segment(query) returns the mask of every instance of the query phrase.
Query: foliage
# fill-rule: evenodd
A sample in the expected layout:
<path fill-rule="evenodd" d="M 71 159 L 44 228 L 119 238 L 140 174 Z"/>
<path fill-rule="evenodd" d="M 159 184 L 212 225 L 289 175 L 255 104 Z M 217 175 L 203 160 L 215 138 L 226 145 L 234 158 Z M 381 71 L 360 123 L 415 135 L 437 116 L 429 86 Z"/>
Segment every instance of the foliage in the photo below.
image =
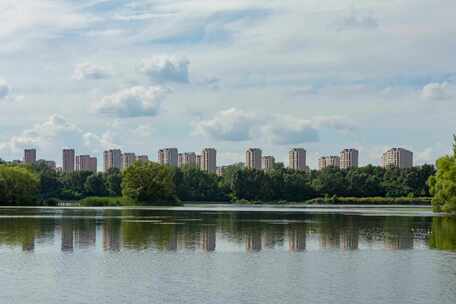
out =
<path fill-rule="evenodd" d="M 28 168 L 24 167 L 14 166 L 0 165 L 0 203 L 3 204 L 13 205 L 26 204 L 32 204 L 37 201 L 39 192 L 39 178 L 34 174 Z"/>
<path fill-rule="evenodd" d="M 156 163 L 150 162 L 137 162 L 124 171 L 122 183 L 122 192 L 123 196 L 133 201 L 145 204 L 160 202 L 176 201 L 176 187 L 174 181 L 174 177 L 173 170 L 167 166 L 162 166 Z"/>
<path fill-rule="evenodd" d="M 453 155 L 449 156 L 449 155 L 443 157 L 437 160 L 437 173 L 429 179 L 430 190 L 433 196 L 432 203 L 435 211 L 440 212 L 440 211 L 452 213 L 456 213 L 456 136 L 454 136 Z"/>
<path fill-rule="evenodd" d="M 131 205 L 132 202 L 131 202 L 126 199 L 122 197 L 87 197 L 81 200 L 80 201 L 80 205 L 86 207 L 105 207 L 116 206 Z"/>

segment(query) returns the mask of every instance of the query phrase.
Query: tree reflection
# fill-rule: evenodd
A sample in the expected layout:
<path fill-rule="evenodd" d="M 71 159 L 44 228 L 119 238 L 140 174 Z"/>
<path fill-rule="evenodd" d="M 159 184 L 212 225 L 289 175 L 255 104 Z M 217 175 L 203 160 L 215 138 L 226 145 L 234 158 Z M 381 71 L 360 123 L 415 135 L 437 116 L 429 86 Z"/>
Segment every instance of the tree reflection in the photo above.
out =
<path fill-rule="evenodd" d="M 429 246 L 432 248 L 442 250 L 456 250 L 456 218 L 452 217 L 434 217 L 432 221 L 432 230 L 431 235 L 429 239 Z"/>

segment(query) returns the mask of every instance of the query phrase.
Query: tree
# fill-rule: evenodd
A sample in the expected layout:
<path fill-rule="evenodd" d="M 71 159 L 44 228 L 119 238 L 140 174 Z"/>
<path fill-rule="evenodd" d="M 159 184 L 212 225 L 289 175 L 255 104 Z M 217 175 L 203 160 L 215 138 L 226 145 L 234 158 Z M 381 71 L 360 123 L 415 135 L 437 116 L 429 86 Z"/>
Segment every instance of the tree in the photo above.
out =
<path fill-rule="evenodd" d="M 92 196 L 105 196 L 107 193 L 105 182 L 102 174 L 100 173 L 94 173 L 88 177 L 84 185 L 85 191 L 86 194 Z"/>
<path fill-rule="evenodd" d="M 36 202 L 39 194 L 39 178 L 28 169 L 24 167 L 0 165 L 0 204 L 23 205 L 32 204 Z"/>
<path fill-rule="evenodd" d="M 176 201 L 176 186 L 174 182 L 174 176 L 170 167 L 151 162 L 142 163 L 137 162 L 124 171 L 122 185 L 122 193 L 124 197 L 133 200 L 134 202 L 145 203 L 170 202 Z"/>
<path fill-rule="evenodd" d="M 430 191 L 433 196 L 432 203 L 435 211 L 439 212 L 441 211 L 455 213 L 456 211 L 456 154 L 450 156 L 445 156 L 437 160 L 437 170 L 436 175 L 429 178 Z"/>
<path fill-rule="evenodd" d="M 119 169 L 116 168 L 112 168 L 107 171 L 104 175 L 105 182 L 106 188 L 108 195 L 113 196 L 120 196 L 122 193 L 122 186 L 121 188 L 122 180 L 122 175 Z"/>

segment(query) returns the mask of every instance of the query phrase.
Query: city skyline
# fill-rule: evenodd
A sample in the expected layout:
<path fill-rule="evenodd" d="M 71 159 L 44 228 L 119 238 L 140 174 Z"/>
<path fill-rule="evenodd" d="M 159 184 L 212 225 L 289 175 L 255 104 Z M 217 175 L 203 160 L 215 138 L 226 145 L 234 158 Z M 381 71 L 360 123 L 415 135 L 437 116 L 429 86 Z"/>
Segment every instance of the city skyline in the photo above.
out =
<path fill-rule="evenodd" d="M 123 1 L 66 0 L 52 1 L 5 0 L 0 5 L 0 16 L 9 26 L 0 30 L 1 53 L 0 64 L 0 157 L 7 159 L 20 159 L 24 148 L 35 146 L 45 159 L 59 159 L 61 147 L 77 147 L 80 155 L 101 155 L 105 149 L 120 149 L 143 154 L 173 144 L 183 151 L 200 151 L 201 147 L 214 146 L 219 150 L 218 160 L 222 165 L 243 158 L 244 148 L 257 146 L 280 161 L 286 161 L 289 146 L 304 146 L 308 151 L 309 166 L 317 167 L 319 157 L 340 151 L 347 144 L 361 151 L 359 165 L 370 163 L 380 165 L 379 155 L 390 147 L 401 146 L 415 152 L 416 164 L 433 163 L 440 156 L 448 153 L 454 128 L 456 85 L 454 54 L 455 47 L 451 39 L 438 39 L 451 36 L 455 27 L 448 15 L 456 6 L 455 1 L 443 0 L 438 7 L 429 2 L 400 1 L 401 5 L 379 1 L 279 1 L 183 1 L 179 0 L 161 1 L 137 0 L 134 7 Z M 432 17 L 432 27 L 423 30 L 422 15 L 432 10 L 440 18 Z M 306 30 L 294 32 L 289 28 L 302 28 Z M 28 114 L 15 119 L 19 113 Z"/>
<path fill-rule="evenodd" d="M 29 164 L 38 161 L 45 161 L 49 167 L 65 172 L 82 171 L 106 171 L 111 168 L 126 169 L 136 161 L 153 161 L 163 165 L 169 165 L 177 167 L 192 166 L 213 174 L 222 175 L 225 168 L 230 165 L 243 164 L 248 168 L 262 170 L 270 170 L 277 164 L 282 164 L 288 168 L 301 171 L 307 171 L 312 169 L 321 170 L 331 166 L 342 169 L 355 168 L 359 166 L 358 160 L 360 153 L 356 148 L 344 148 L 339 155 L 325 155 L 318 158 L 316 167 L 310 167 L 307 163 L 307 149 L 294 147 L 289 150 L 287 161 L 277 161 L 274 155 L 264 155 L 261 148 L 249 148 L 245 150 L 243 159 L 229 163 L 217 163 L 218 150 L 214 148 L 204 148 L 200 154 L 193 152 L 181 152 L 176 148 L 163 148 L 158 150 L 156 159 L 150 159 L 147 154 L 138 155 L 133 152 L 124 152 L 118 148 L 103 151 L 103 164 L 98 163 L 96 156 L 77 154 L 75 149 L 62 148 L 62 163 L 61 167 L 57 166 L 58 163 L 54 160 L 37 159 L 37 150 L 33 148 L 24 149 L 22 160 L 8 160 L 14 163 L 24 162 Z M 393 147 L 385 151 L 379 156 L 380 164 L 365 164 L 374 166 L 408 168 L 419 165 L 415 163 L 413 152 L 401 147 Z M 62 166 L 66 161 L 66 167 Z"/>

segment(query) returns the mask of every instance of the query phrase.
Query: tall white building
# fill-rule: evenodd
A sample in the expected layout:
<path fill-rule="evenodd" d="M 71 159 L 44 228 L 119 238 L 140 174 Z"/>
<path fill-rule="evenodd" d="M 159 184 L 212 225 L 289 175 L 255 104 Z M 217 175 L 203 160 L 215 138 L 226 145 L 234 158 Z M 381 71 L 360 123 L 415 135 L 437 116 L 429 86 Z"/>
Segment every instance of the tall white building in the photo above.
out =
<path fill-rule="evenodd" d="M 70 173 L 75 171 L 75 150 L 73 149 L 63 149 L 62 156 L 62 161 L 63 159 L 62 165 L 62 169 L 64 173 Z"/>
<path fill-rule="evenodd" d="M 249 148 L 246 152 L 246 167 L 250 169 L 252 169 L 261 170 L 262 166 L 262 150 L 258 148 Z"/>
<path fill-rule="evenodd" d="M 121 169 L 124 170 L 125 170 L 132 165 L 133 165 L 137 158 L 135 153 L 123 153 L 121 157 Z"/>
<path fill-rule="evenodd" d="M 340 168 L 342 169 L 357 168 L 358 166 L 359 155 L 359 151 L 355 149 L 351 148 L 352 149 L 345 149 L 340 152 Z"/>
<path fill-rule="evenodd" d="M 306 171 L 306 150 L 302 148 L 293 148 L 289 153 L 289 168 L 292 169 L 300 171 Z"/>
<path fill-rule="evenodd" d="M 122 167 L 122 153 L 120 149 L 113 149 L 105 151 L 104 152 L 104 171 L 107 171 L 111 169 L 116 168 L 120 170 Z"/>
<path fill-rule="evenodd" d="M 216 150 L 213 148 L 206 148 L 202 151 L 201 158 L 201 170 L 205 171 L 209 173 L 216 173 L 217 166 L 216 165 L 217 161 L 216 160 Z"/>
<path fill-rule="evenodd" d="M 178 149 L 176 148 L 165 148 L 167 149 L 163 149 L 159 150 L 158 155 L 158 160 L 160 164 L 164 165 L 168 165 L 177 167 L 178 165 Z"/>
<path fill-rule="evenodd" d="M 413 152 L 410 151 L 402 148 L 393 148 L 383 153 L 382 158 L 382 163 L 383 167 L 388 168 L 392 167 L 401 168 L 409 168 L 413 167 Z"/>
<path fill-rule="evenodd" d="M 319 159 L 319 169 L 321 170 L 329 167 L 340 168 L 340 157 L 338 156 L 324 156 Z"/>
<path fill-rule="evenodd" d="M 37 156 L 36 149 L 25 149 L 24 151 L 24 155 L 23 159 L 24 163 L 29 164 L 35 163 L 37 158 Z"/>
<path fill-rule="evenodd" d="M 262 169 L 266 171 L 274 169 L 275 159 L 273 156 L 265 156 L 263 157 L 262 158 Z"/>
<path fill-rule="evenodd" d="M 97 161 L 96 157 L 92 157 L 89 155 L 79 155 L 77 156 L 76 157 L 76 171 L 84 171 L 97 172 Z"/>

